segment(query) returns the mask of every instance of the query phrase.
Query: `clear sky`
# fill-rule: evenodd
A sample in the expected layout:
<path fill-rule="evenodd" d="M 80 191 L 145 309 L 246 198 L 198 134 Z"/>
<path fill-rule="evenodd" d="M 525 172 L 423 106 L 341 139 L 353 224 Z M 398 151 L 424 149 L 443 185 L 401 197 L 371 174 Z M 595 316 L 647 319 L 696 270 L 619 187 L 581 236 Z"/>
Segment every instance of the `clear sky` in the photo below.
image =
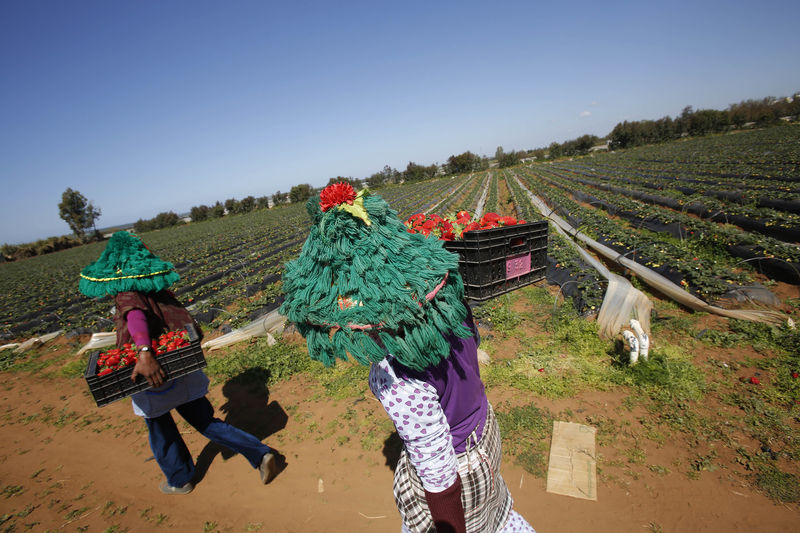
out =
<path fill-rule="evenodd" d="M 744 99 L 791 95 L 800 90 L 800 36 L 797 1 L 685 1 L 459 2 L 414 1 L 314 2 L 139 0 L 2 0 L 0 12 L 0 243 L 17 243 L 70 233 L 56 206 L 67 186 L 79 191 L 103 211 L 98 228 L 130 222 L 166 211 L 185 212 L 195 205 L 289 191 L 296 184 L 324 185 L 334 175 L 364 178 L 388 165 L 403 171 L 409 162 L 428 165 L 466 151 L 492 156 L 499 145 L 507 151 L 540 147 L 589 133 L 605 137 L 617 122 L 679 115 L 683 107 L 723 109 Z"/>

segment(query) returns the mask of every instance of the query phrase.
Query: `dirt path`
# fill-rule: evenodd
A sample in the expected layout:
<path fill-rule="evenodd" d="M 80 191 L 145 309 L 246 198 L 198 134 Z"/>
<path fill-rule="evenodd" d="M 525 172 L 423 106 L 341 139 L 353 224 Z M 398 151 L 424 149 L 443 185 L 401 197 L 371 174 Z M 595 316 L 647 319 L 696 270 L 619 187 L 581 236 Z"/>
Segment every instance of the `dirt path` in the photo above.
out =
<path fill-rule="evenodd" d="M 301 375 L 271 387 L 214 385 L 209 395 L 220 416 L 258 436 L 285 456 L 286 466 L 270 486 L 262 486 L 257 473 L 246 461 L 212 445 L 182 422 L 178 423 L 203 475 L 193 493 L 186 496 L 166 496 L 157 491 L 162 475 L 152 459 L 143 422 L 132 414 L 129 399 L 97 409 L 82 378 L 47 378 L 21 372 L 1 372 L 0 393 L 0 531 L 134 531 L 397 532 L 401 528 L 391 489 L 397 441 L 380 405 L 367 393 L 334 401 L 315 380 Z M 563 420 L 592 424 L 597 428 L 598 477 L 597 502 L 546 493 L 544 480 L 525 471 L 509 453 L 504 457 L 503 474 L 515 500 L 515 508 L 540 532 L 783 532 L 797 530 L 800 506 L 777 504 L 753 488 L 751 475 L 722 441 L 690 441 L 688 435 L 648 426 L 646 408 L 630 400 L 630 389 L 585 392 L 568 399 L 546 400 L 510 387 L 494 386 L 487 393 L 498 411 L 532 402 Z M 709 361 L 739 361 L 736 379 L 758 370 L 742 363 L 760 355 L 751 349 L 694 347 L 695 364 L 708 366 Z M 524 322 L 515 334 L 490 339 L 498 365 L 525 349 L 525 339 L 543 333 L 536 319 Z M 712 413 L 740 416 L 732 406 L 712 402 L 702 407 Z M 718 317 L 701 317 L 702 328 L 719 327 Z M 759 446 L 737 433 L 737 445 L 753 450 Z M 523 300 L 514 305 L 517 313 L 531 312 Z M 51 349 L 42 358 L 58 359 L 58 352 Z M 787 471 L 797 471 L 797 465 L 783 465 Z"/>
<path fill-rule="evenodd" d="M 185 440 L 207 472 L 191 496 L 163 496 L 156 489 L 162 477 L 151 457 L 143 424 L 131 412 L 127 400 L 99 409 L 93 406 L 80 379 L 55 381 L 7 373 L 0 403 L 3 418 L 1 475 L 4 495 L 0 500 L 0 511 L 17 530 L 104 531 L 176 530 L 181 531 L 331 531 L 398 532 L 399 520 L 391 494 L 392 474 L 383 451 L 365 451 L 357 445 L 341 445 L 338 435 L 319 440 L 297 416 L 289 416 L 283 428 L 264 439 L 286 455 L 287 466 L 271 485 L 261 486 L 256 472 L 240 457 L 225 458 L 206 445 L 205 438 L 186 428 Z M 648 445 L 645 450 L 648 462 L 674 466 L 669 474 L 658 473 L 640 465 L 626 465 L 636 473 L 631 476 L 600 475 L 597 502 L 548 494 L 543 480 L 529 475 L 506 456 L 503 473 L 515 499 L 515 507 L 541 532 L 622 531 L 790 531 L 798 522 L 797 510 L 774 503 L 746 486 L 739 477 L 727 471 L 704 472 L 698 480 L 690 480 L 674 463 L 686 464 L 683 447 L 665 443 L 660 448 Z M 296 378 L 273 388 L 262 409 L 276 414 L 286 407 L 294 413 L 310 412 L 318 421 L 339 422 L 350 403 L 308 399 L 308 383 Z M 590 393 L 568 400 L 541 403 L 556 413 L 565 406 L 597 416 L 619 412 L 622 395 L 614 393 Z M 618 443 L 601 440 L 597 451 L 608 458 L 620 453 Z M 358 401 L 365 416 L 384 416 L 376 402 Z M 218 386 L 209 395 L 217 407 L 226 401 Z M 502 395 L 489 395 L 494 404 L 507 400 Z"/>

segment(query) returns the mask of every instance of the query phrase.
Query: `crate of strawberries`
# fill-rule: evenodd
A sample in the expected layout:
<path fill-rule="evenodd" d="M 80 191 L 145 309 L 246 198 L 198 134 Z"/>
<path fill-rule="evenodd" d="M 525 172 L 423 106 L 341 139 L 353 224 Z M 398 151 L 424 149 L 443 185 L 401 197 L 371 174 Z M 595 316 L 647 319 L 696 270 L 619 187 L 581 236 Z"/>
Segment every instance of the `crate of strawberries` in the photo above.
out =
<path fill-rule="evenodd" d="M 114 348 L 101 352 L 97 351 L 91 354 L 84 377 L 98 406 L 103 406 L 141 391 L 151 388 L 144 377 L 138 375 L 135 381 L 131 380 L 132 371 L 137 361 L 138 347 L 134 344 L 126 344 L 121 348 Z M 200 339 L 193 324 L 187 324 L 184 329 L 165 333 L 153 341 L 151 346 L 156 358 L 166 374 L 167 380 L 188 374 L 206 366 L 206 361 L 200 345 Z"/>
<path fill-rule="evenodd" d="M 468 211 L 461 211 L 454 215 L 444 217 L 434 214 L 415 214 L 406 221 L 408 231 L 442 239 L 446 250 L 459 254 L 459 270 L 464 282 L 465 296 L 473 301 L 483 301 L 541 280 L 545 278 L 548 241 L 548 221 L 528 222 L 490 212 L 476 221 Z"/>

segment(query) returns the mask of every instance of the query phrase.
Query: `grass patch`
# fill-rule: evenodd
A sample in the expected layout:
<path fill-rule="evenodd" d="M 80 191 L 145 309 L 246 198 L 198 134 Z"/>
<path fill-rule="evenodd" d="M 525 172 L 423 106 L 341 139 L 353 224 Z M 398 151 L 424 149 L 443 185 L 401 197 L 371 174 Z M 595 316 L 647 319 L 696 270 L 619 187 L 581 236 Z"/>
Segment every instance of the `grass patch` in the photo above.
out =
<path fill-rule="evenodd" d="M 61 367 L 58 372 L 61 377 L 74 378 L 78 377 L 79 378 L 84 376 L 90 355 L 91 353 L 87 352 L 81 356 L 75 356 L 75 358 Z"/>
<path fill-rule="evenodd" d="M 771 498 L 778 501 L 788 503 L 792 503 L 800 501 L 800 480 L 793 474 L 784 472 L 769 463 L 759 467 L 759 471 L 756 475 L 756 485 Z"/>
<path fill-rule="evenodd" d="M 617 381 L 612 377 L 621 371 L 613 365 L 614 355 L 610 350 L 608 342 L 598 338 L 596 323 L 585 321 L 569 306 L 561 306 L 551 315 L 552 334 L 535 339 L 528 337 L 526 347 L 513 359 L 496 362 L 482 370 L 482 376 L 487 387 L 508 386 L 550 398 L 571 397 L 583 390 L 592 389 L 606 390 Z"/>
<path fill-rule="evenodd" d="M 697 410 L 697 403 L 703 398 L 706 391 L 705 376 L 679 349 L 666 344 L 658 353 L 652 353 L 648 361 L 641 361 L 636 365 L 623 367 L 622 371 L 614 376 L 618 383 L 634 387 L 650 400 L 643 405 L 658 421 L 666 424 L 671 428 L 696 435 L 704 430 L 704 423 Z"/>
<path fill-rule="evenodd" d="M 335 399 L 343 399 L 357 397 L 362 397 L 368 389 L 368 382 L 369 368 L 363 365 L 350 361 L 337 363 L 334 367 L 325 368 L 320 364 L 319 369 L 314 375 L 315 379 L 323 386 L 326 396 Z"/>
<path fill-rule="evenodd" d="M 503 448 L 516 458 L 516 462 L 528 472 L 537 477 L 542 478 L 546 477 L 550 442 L 552 437 L 553 415 L 548 411 L 532 405 L 507 409 L 497 409 L 496 414 L 501 431 Z"/>
<path fill-rule="evenodd" d="M 19 353 L 21 354 L 14 353 L 14 349 L 7 349 L 0 352 L 0 371 L 5 371 L 11 369 L 15 364 L 18 359 L 24 357 L 24 353 Z"/>
<path fill-rule="evenodd" d="M 266 338 L 258 338 L 253 341 L 244 349 L 233 351 L 223 356 L 207 357 L 208 366 L 205 373 L 214 378 L 215 382 L 224 381 L 246 373 L 249 379 L 258 380 L 267 385 L 286 379 L 295 374 L 312 370 L 318 370 L 322 365 L 313 361 L 297 345 L 279 342 L 270 347 Z"/>
<path fill-rule="evenodd" d="M 523 321 L 523 317 L 519 313 L 515 312 L 511 309 L 511 305 L 514 301 L 509 294 L 495 298 L 473 309 L 473 315 L 475 319 L 490 323 L 493 331 L 500 333 L 508 334 L 512 333 L 519 324 Z"/>

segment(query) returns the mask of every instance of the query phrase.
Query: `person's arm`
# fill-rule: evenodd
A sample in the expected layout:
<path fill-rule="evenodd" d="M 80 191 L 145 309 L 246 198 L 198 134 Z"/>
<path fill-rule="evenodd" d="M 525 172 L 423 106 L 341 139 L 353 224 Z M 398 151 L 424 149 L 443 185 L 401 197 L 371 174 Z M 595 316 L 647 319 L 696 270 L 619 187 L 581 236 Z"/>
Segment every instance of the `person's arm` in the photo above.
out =
<path fill-rule="evenodd" d="M 462 485 L 460 477 L 456 476 L 455 483 L 441 492 L 430 492 L 425 489 L 425 495 L 437 532 L 438 533 L 466 533 L 465 515 L 461 498 L 461 493 Z"/>
<path fill-rule="evenodd" d="M 126 320 L 129 332 L 135 344 L 141 348 L 138 353 L 137 362 L 131 374 L 131 380 L 135 381 L 138 375 L 143 375 L 151 386 L 158 387 L 164 383 L 165 373 L 156 359 L 150 346 L 151 341 L 145 313 L 139 309 L 133 309 L 126 314 Z"/>
<path fill-rule="evenodd" d="M 438 533 L 466 533 L 465 515 L 461 500 L 461 481 L 458 474 L 458 464 L 450 433 L 450 429 L 438 398 L 435 388 L 421 380 L 398 378 L 389 365 L 380 364 L 381 369 L 370 373 L 370 386 L 392 420 L 405 446 L 409 460 L 415 469 L 422 483 L 429 509 Z"/>

